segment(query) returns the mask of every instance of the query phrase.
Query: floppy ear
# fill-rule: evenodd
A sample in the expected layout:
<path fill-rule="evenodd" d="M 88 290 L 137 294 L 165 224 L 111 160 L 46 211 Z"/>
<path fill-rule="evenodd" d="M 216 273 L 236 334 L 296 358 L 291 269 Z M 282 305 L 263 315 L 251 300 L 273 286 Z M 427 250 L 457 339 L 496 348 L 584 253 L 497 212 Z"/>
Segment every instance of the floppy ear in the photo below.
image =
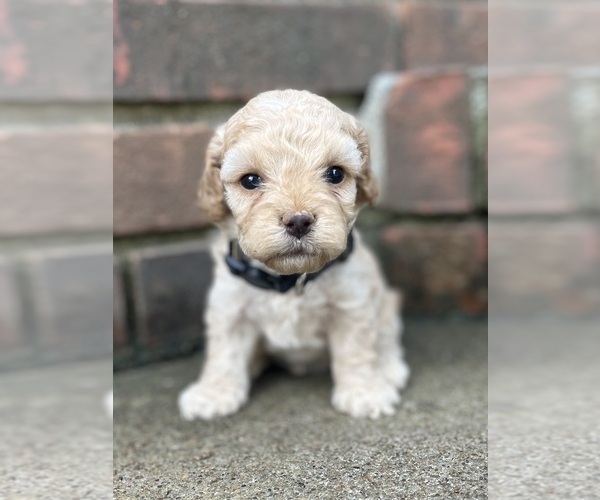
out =
<path fill-rule="evenodd" d="M 357 178 L 357 191 L 356 202 L 357 206 L 374 205 L 379 193 L 377 182 L 373 174 L 370 163 L 370 151 L 367 134 L 363 127 L 352 117 L 352 126 L 350 132 L 356 141 L 362 156 L 362 163 L 360 172 Z"/>
<path fill-rule="evenodd" d="M 199 205 L 209 219 L 213 222 L 218 222 L 224 219 L 230 212 L 225 202 L 224 191 L 220 176 L 220 171 L 223 155 L 224 126 L 220 126 L 216 131 L 209 143 L 207 149 L 205 167 L 198 191 Z"/>

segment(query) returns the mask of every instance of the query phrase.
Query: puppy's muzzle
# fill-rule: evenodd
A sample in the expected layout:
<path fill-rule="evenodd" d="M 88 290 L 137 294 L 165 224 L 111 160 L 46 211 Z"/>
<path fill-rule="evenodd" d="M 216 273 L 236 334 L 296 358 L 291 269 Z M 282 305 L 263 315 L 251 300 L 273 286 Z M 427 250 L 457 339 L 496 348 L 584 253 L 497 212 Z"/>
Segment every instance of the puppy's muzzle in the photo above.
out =
<path fill-rule="evenodd" d="M 286 228 L 286 232 L 292 236 L 296 238 L 300 239 L 308 233 L 311 229 L 315 219 L 311 214 L 299 213 L 301 214 L 296 213 L 289 216 L 284 217 L 283 222 Z"/>

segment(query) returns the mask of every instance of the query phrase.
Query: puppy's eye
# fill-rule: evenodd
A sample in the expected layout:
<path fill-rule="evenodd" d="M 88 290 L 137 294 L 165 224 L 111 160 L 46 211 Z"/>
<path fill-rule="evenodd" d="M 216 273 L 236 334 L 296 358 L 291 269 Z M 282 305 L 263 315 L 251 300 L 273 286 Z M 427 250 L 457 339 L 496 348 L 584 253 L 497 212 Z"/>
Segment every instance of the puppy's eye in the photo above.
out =
<path fill-rule="evenodd" d="M 252 190 L 258 188 L 262 182 L 262 180 L 258 175 L 252 174 L 248 174 L 244 176 L 243 176 L 240 182 L 243 187 L 248 190 Z"/>
<path fill-rule="evenodd" d="M 345 175 L 343 170 L 341 167 L 333 166 L 327 169 L 325 173 L 325 177 L 326 181 L 332 184 L 339 184 L 343 180 Z"/>

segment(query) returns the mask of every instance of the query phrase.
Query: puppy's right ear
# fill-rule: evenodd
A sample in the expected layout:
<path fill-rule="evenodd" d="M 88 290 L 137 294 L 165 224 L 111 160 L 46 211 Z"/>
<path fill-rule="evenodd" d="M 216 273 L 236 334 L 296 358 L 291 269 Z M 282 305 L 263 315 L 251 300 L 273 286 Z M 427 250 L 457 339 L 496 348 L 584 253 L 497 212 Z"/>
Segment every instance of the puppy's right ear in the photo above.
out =
<path fill-rule="evenodd" d="M 220 170 L 224 152 L 224 126 L 220 126 L 208 144 L 204 172 L 198 189 L 199 205 L 211 222 L 218 222 L 224 219 L 230 212 L 225 202 L 224 191 L 220 176 Z"/>

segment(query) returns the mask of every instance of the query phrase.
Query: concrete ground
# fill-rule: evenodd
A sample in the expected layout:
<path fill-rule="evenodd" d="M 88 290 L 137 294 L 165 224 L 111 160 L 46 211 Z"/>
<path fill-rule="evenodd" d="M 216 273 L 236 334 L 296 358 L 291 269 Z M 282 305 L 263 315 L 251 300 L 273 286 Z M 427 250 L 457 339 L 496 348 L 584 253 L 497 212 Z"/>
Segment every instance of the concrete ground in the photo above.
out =
<path fill-rule="evenodd" d="M 599 499 L 600 493 L 600 321 L 553 321 L 546 319 L 534 322 L 489 321 L 490 352 L 489 370 L 489 499 L 519 498 L 528 499 Z"/>
<path fill-rule="evenodd" d="M 103 400 L 112 383 L 112 359 L 74 364 L 68 364 L 23 371 L 0 374 L 0 500 L 41 499 L 112 499 L 111 469 L 112 459 L 112 423 L 103 406 Z"/>
<path fill-rule="evenodd" d="M 177 393 L 198 375 L 200 356 L 122 372 L 115 376 L 114 469 L 114 499 L 171 499 L 275 499 L 318 498 L 326 499 L 415 498 L 487 498 L 487 326 L 485 322 L 425 322 L 408 324 L 405 341 L 413 375 L 398 415 L 377 421 L 357 420 L 338 414 L 330 406 L 331 381 L 327 374 L 295 378 L 282 371 L 269 371 L 255 384 L 250 404 L 235 416 L 217 421 L 188 423 L 180 420 L 176 405 Z"/>
<path fill-rule="evenodd" d="M 409 323 L 405 342 L 414 374 L 398 415 L 378 421 L 354 420 L 334 412 L 329 405 L 331 383 L 327 375 L 294 378 L 281 371 L 270 371 L 257 382 L 250 404 L 237 416 L 214 422 L 183 423 L 176 414 L 176 394 L 198 374 L 199 356 L 118 373 L 115 378 L 116 410 L 114 441 L 114 498 L 259 498 L 485 498 L 487 494 L 487 329 L 490 337 L 489 380 L 489 498 L 600 499 L 600 404 L 599 323 L 545 321 L 534 323 L 499 322 L 481 323 Z M 110 360 L 0 374 L 0 499 L 109 499 L 113 494 L 110 474 L 112 426 L 102 407 L 102 399 L 111 382 Z"/>

